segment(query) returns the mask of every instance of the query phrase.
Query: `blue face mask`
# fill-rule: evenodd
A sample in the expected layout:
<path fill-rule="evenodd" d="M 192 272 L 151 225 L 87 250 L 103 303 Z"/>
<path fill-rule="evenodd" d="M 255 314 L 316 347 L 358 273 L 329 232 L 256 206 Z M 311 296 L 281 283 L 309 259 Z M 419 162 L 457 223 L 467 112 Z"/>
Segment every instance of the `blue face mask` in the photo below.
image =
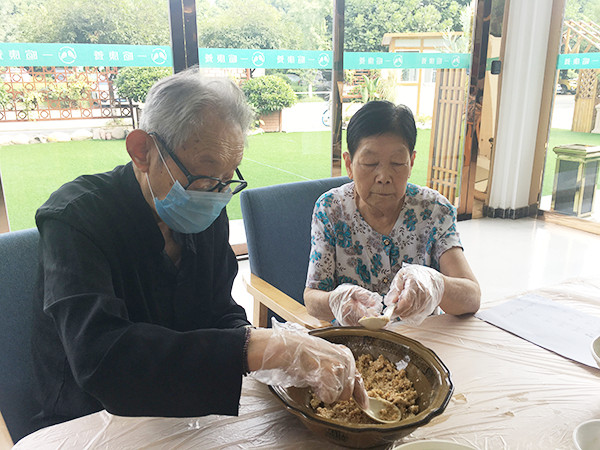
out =
<path fill-rule="evenodd" d="M 198 233 L 207 229 L 218 217 L 223 209 L 228 203 L 232 196 L 231 191 L 225 192 L 187 191 L 183 188 L 179 182 L 174 179 L 163 159 L 163 163 L 174 182 L 174 184 L 165 198 L 161 200 L 154 196 L 147 173 L 146 174 L 147 181 L 153 198 L 157 213 L 170 229 L 181 233 L 188 234 Z"/>

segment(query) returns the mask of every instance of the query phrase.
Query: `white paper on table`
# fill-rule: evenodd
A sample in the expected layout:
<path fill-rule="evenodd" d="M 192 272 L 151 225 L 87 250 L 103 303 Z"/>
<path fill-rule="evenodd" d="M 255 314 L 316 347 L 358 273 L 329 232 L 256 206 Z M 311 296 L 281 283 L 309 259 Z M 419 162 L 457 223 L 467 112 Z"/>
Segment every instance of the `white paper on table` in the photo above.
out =
<path fill-rule="evenodd" d="M 600 335 L 600 318 L 591 316 L 555 302 L 543 296 L 534 294 L 527 294 L 475 314 L 476 317 L 516 335 L 534 344 L 565 357 L 595 368 L 598 368 L 591 354 L 591 344 L 594 338 Z"/>

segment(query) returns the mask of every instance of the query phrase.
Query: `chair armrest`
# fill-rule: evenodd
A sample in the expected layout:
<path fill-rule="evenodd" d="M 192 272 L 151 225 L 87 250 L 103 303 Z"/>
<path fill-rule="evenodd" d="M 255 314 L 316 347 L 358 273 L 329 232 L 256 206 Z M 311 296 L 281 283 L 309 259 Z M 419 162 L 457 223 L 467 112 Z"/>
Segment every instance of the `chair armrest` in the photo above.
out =
<path fill-rule="evenodd" d="M 0 412 L 0 450 L 7 450 L 12 448 L 14 444 L 11 437 L 5 422 Z"/>
<path fill-rule="evenodd" d="M 250 274 L 250 279 L 243 275 L 243 281 L 247 290 L 254 298 L 254 326 L 267 327 L 267 310 L 271 310 L 276 314 L 286 320 L 298 323 L 309 329 L 321 328 L 331 326 L 329 322 L 319 320 L 308 313 L 305 306 L 292 298 L 254 274 Z"/>

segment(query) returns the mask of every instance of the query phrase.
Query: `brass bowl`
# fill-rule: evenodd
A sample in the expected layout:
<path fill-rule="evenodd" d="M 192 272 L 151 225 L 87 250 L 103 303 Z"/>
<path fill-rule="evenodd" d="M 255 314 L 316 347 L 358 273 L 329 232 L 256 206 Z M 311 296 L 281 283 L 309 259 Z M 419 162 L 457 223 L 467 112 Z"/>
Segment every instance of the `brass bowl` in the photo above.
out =
<path fill-rule="evenodd" d="M 444 411 L 452 395 L 453 387 L 449 370 L 434 352 L 413 339 L 385 330 L 371 331 L 361 327 L 334 327 L 310 331 L 310 334 L 323 338 L 331 342 L 345 345 L 350 348 L 356 358 L 363 354 L 370 354 L 376 358 L 381 354 L 393 363 L 405 360 L 408 364 L 406 368 L 408 378 L 412 381 L 419 395 L 418 403 L 420 412 L 414 416 L 393 424 L 346 424 L 318 416 L 310 406 L 310 392 L 308 388 L 285 388 L 270 385 L 270 389 L 289 411 L 298 416 L 305 426 L 316 434 L 339 445 L 356 448 L 364 448 L 389 444 L 409 434 L 419 427 L 428 423 L 431 419 Z"/>

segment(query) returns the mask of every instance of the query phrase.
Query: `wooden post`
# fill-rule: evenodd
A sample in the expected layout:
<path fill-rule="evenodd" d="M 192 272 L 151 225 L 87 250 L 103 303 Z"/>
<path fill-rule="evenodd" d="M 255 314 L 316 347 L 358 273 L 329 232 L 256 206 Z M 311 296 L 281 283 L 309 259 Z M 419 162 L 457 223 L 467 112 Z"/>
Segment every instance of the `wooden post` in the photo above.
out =
<path fill-rule="evenodd" d="M 463 164 L 461 178 L 460 199 L 458 209 L 458 221 L 472 218 L 474 195 L 474 190 L 477 160 L 479 145 L 479 136 L 484 87 L 489 34 L 491 6 L 491 0 L 477 0 L 474 28 L 472 36 L 473 42 L 473 48 L 471 58 L 471 65 L 469 91 L 467 102 L 466 131 L 465 131 Z"/>
<path fill-rule="evenodd" d="M 341 166 L 342 154 L 341 150 L 342 142 L 342 101 L 344 77 L 343 72 L 344 23 L 345 0 L 333 0 L 334 5 L 333 36 L 333 56 L 332 89 L 330 99 L 331 107 L 332 147 L 332 166 L 331 173 L 332 177 L 341 176 Z"/>
<path fill-rule="evenodd" d="M 198 40 L 197 31 L 196 4 L 196 0 L 183 0 L 183 19 L 185 32 L 184 33 L 185 40 L 186 62 L 187 67 L 191 67 L 199 64 Z"/>
<path fill-rule="evenodd" d="M 169 0 L 169 13 L 174 74 L 199 63 L 195 0 Z"/>

